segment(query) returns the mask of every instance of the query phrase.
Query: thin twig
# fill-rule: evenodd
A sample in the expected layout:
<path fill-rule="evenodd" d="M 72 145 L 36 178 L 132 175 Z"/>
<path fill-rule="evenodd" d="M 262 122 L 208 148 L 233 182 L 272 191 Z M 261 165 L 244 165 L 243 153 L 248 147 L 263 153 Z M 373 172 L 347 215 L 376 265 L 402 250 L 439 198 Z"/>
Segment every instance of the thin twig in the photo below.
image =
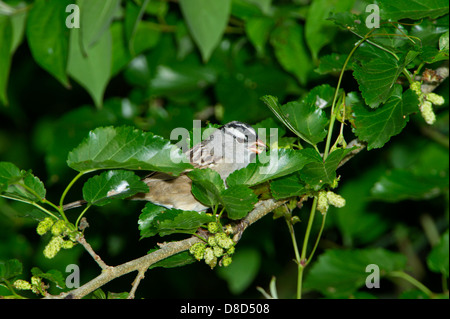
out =
<path fill-rule="evenodd" d="M 99 255 L 95 253 L 90 244 L 86 241 L 84 236 L 83 235 L 79 235 L 76 239 L 86 250 L 92 257 L 103 270 L 110 268 L 112 268 L 106 264 L 101 258 Z"/>
<path fill-rule="evenodd" d="M 138 271 L 138 274 L 132 284 L 132 288 L 127 299 L 134 299 L 135 295 L 135 293 L 140 282 L 145 276 L 144 275 L 147 269 L 148 268 L 143 268 Z"/>

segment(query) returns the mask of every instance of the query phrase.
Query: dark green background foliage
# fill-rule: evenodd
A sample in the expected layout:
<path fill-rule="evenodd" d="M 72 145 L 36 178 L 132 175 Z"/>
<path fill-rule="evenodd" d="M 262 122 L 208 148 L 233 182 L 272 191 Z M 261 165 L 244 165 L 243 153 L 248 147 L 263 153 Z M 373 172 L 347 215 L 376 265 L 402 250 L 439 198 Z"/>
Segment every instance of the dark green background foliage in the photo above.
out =
<path fill-rule="evenodd" d="M 347 142 L 357 137 L 369 146 L 337 171 L 340 186 L 333 191 L 347 199 L 345 208 L 330 208 L 317 253 L 305 273 L 304 296 L 342 298 L 423 298 L 427 295 L 404 280 L 382 277 L 380 290 L 364 288 L 366 264 L 376 263 L 391 278 L 404 270 L 442 297 L 448 298 L 448 102 L 448 79 L 434 91 L 445 98 L 445 105 L 434 107 L 437 119 L 433 127 L 426 124 L 420 115 L 417 95 L 409 89 L 407 78 L 419 68 L 418 76 L 426 68 L 435 69 L 448 63 L 448 1 L 380 1 L 382 26 L 374 31 L 365 27 L 366 6 L 372 2 L 361 0 L 177 0 L 8 0 L 0 2 L 0 162 L 12 162 L 24 172 L 5 164 L 0 171 L 0 193 L 17 177 L 26 179 L 38 195 L 56 203 L 67 185 L 78 173 L 94 168 L 122 168 L 120 154 L 107 160 L 84 158 L 86 148 L 104 147 L 100 144 L 81 143 L 97 127 L 111 127 L 93 134 L 116 134 L 114 142 L 121 146 L 136 138 L 155 147 L 167 158 L 166 144 L 153 134 L 169 139 L 173 128 L 184 127 L 191 131 L 193 118 L 220 124 L 237 119 L 261 127 L 279 127 L 278 147 L 297 148 L 296 134 L 305 150 L 280 150 L 284 171 L 274 172 L 270 186 L 274 198 L 297 196 L 332 185 L 336 168 L 346 151 L 336 150 L 323 162 L 311 145 L 324 152 L 330 117 L 330 108 L 341 69 L 354 44 L 371 32 L 374 36 L 360 45 L 349 60 L 340 87 L 339 99 L 345 98 L 346 124 L 342 130 Z M 270 214 L 247 229 L 237 247 L 231 266 L 211 270 L 201 262 L 174 268 L 153 267 L 139 287 L 136 297 L 262 297 L 255 287 L 268 288 L 271 277 L 276 276 L 279 298 L 295 297 L 297 271 L 290 236 L 283 218 L 275 219 Z M 162 238 L 164 227 L 146 229 L 145 236 L 138 230 L 138 219 L 145 204 L 106 198 L 107 190 L 91 191 L 116 180 L 128 180 L 132 187 L 128 196 L 147 188 L 129 171 L 99 174 L 83 186 L 90 176 L 82 176 L 70 191 L 65 202 L 84 198 L 96 206 L 89 209 L 86 238 L 107 264 L 116 265 L 146 254 L 157 242 L 187 238 L 184 233 Z M 100 270 L 80 245 L 49 260 L 41 253 L 49 238 L 37 236 L 35 218 L 43 215 L 29 205 L 0 197 L 0 295 L 10 294 L 1 281 L 48 271 L 42 276 L 60 284 L 66 265 L 73 263 L 80 265 L 82 283 L 96 276 Z M 260 182 L 252 165 L 241 174 L 231 175 L 228 191 L 220 188 L 215 196 L 224 206 L 239 193 L 245 193 L 246 205 L 230 207 L 229 218 L 242 218 L 257 199 L 247 187 Z M 147 163 L 138 156 L 125 168 L 180 172 L 183 166 L 161 168 L 158 158 Z M 312 200 L 292 212 L 302 220 L 295 225 L 300 247 Z M 79 4 L 81 29 L 66 28 L 66 5 Z M 130 291 L 131 274 L 108 283 L 102 290 L 116 292 Z M 188 232 L 194 232 L 201 218 L 179 212 Z M 157 208 L 149 206 L 142 213 L 140 223 L 158 217 Z M 281 110 L 293 126 L 290 132 L 269 109 Z M 203 180 L 206 172 L 193 172 L 192 177 L 200 194 Z M 77 210 L 67 212 L 68 219 L 75 223 Z M 133 132 L 123 125 L 151 132 L 143 134 Z M 312 226 L 312 234 L 319 232 L 319 217 Z M 316 97 L 320 97 L 323 108 L 317 108 Z M 201 223 L 210 221 L 210 216 L 202 215 Z M 341 124 L 336 122 L 334 139 Z M 60 293 L 54 286 L 49 292 Z M 402 23 L 385 23 L 389 19 Z"/>

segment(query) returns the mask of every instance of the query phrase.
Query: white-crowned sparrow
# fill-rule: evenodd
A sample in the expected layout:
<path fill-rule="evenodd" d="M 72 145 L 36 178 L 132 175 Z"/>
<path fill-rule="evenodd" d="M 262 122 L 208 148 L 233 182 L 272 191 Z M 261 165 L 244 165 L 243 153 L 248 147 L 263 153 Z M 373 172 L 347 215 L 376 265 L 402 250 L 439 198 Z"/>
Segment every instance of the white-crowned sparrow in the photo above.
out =
<path fill-rule="evenodd" d="M 194 168 L 210 168 L 218 173 L 224 181 L 233 172 L 246 166 L 253 161 L 256 155 L 266 149 L 266 145 L 259 139 L 255 130 L 248 124 L 236 121 L 232 121 L 215 130 L 208 138 L 195 145 L 185 153 Z M 186 171 L 177 176 L 173 176 L 159 172 L 154 172 L 146 176 L 143 180 L 149 187 L 149 192 L 145 193 L 139 193 L 129 198 L 133 200 L 145 200 L 164 207 L 184 210 L 203 211 L 209 208 L 198 201 L 191 192 L 192 180 L 186 175 Z M 64 209 L 68 209 L 80 206 L 85 203 L 84 200 L 64 205 Z"/>

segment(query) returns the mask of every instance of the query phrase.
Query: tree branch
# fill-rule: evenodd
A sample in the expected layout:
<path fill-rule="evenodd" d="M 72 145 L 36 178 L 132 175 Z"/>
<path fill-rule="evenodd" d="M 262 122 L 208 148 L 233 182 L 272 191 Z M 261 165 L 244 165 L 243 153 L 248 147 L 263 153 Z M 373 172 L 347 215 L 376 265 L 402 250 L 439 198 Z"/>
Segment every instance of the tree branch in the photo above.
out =
<path fill-rule="evenodd" d="M 149 254 L 117 266 L 107 266 L 90 247 L 83 237 L 78 240 L 83 245 L 99 264 L 102 270 L 100 275 L 80 287 L 69 292 L 66 292 L 56 296 L 50 294 L 44 298 L 48 299 L 79 299 L 99 288 L 114 279 L 137 270 L 138 274 L 133 282 L 129 298 L 133 298 L 138 285 L 143 278 L 145 273 L 152 264 L 189 249 L 194 243 L 203 242 L 200 238 L 193 236 L 186 239 L 161 245 L 161 248 Z M 251 225 L 278 207 L 285 203 L 290 199 L 277 200 L 273 199 L 258 201 L 253 210 L 248 215 L 233 226 L 233 231 L 234 235 L 233 240 L 237 243 L 241 238 L 244 231 Z M 356 140 L 349 143 L 348 147 L 358 146 L 357 148 L 348 154 L 339 165 L 340 168 L 343 165 L 351 158 L 365 148 L 365 145 Z"/>
<path fill-rule="evenodd" d="M 189 249 L 194 244 L 198 242 L 202 242 L 202 240 L 195 236 L 175 242 L 170 242 L 164 245 L 158 250 L 144 256 L 117 266 L 109 266 L 103 269 L 100 275 L 80 287 L 69 292 L 63 293 L 57 296 L 48 295 L 45 299 L 79 299 L 99 288 L 114 279 L 134 271 L 139 272 L 133 283 L 132 289 L 130 292 L 130 298 L 133 298 L 137 287 L 140 281 L 144 276 L 145 271 L 153 264 L 164 259 L 181 252 Z M 242 234 L 247 227 L 266 215 L 274 209 L 287 201 L 287 200 L 276 201 L 272 199 L 268 199 L 257 203 L 254 209 L 234 227 L 236 242 L 241 238 Z"/>
<path fill-rule="evenodd" d="M 80 287 L 69 292 L 63 293 L 57 296 L 48 296 L 47 299 L 78 299 L 83 297 L 114 279 L 134 271 L 138 271 L 142 269 L 148 269 L 149 266 L 159 261 L 183 251 L 189 249 L 190 246 L 197 242 L 202 241 L 196 237 L 192 237 L 180 241 L 167 243 L 160 249 L 149 254 L 125 263 L 117 266 L 111 266 L 103 271 L 100 275 Z"/>

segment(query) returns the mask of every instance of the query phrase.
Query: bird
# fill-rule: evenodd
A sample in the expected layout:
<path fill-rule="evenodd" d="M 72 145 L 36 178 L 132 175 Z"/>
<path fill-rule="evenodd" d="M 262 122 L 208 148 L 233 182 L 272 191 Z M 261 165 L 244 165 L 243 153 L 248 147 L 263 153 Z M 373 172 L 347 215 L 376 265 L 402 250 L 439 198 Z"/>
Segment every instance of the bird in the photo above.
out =
<path fill-rule="evenodd" d="M 199 169 L 209 168 L 218 173 L 224 182 L 231 173 L 244 167 L 253 162 L 257 155 L 266 150 L 267 146 L 258 136 L 254 128 L 250 125 L 246 123 L 238 121 L 232 121 L 216 129 L 205 139 L 184 152 L 192 166 Z M 174 209 L 199 212 L 206 211 L 209 207 L 203 204 L 195 198 L 191 191 L 192 181 L 186 174 L 193 169 L 184 170 L 179 176 L 174 176 L 161 172 L 152 172 L 141 180 L 149 186 L 149 191 L 145 193 L 139 193 L 127 198 L 133 200 L 138 200 L 149 201 L 157 205 L 170 209 Z M 82 200 L 64 205 L 64 210 L 78 207 L 87 202 Z"/>

